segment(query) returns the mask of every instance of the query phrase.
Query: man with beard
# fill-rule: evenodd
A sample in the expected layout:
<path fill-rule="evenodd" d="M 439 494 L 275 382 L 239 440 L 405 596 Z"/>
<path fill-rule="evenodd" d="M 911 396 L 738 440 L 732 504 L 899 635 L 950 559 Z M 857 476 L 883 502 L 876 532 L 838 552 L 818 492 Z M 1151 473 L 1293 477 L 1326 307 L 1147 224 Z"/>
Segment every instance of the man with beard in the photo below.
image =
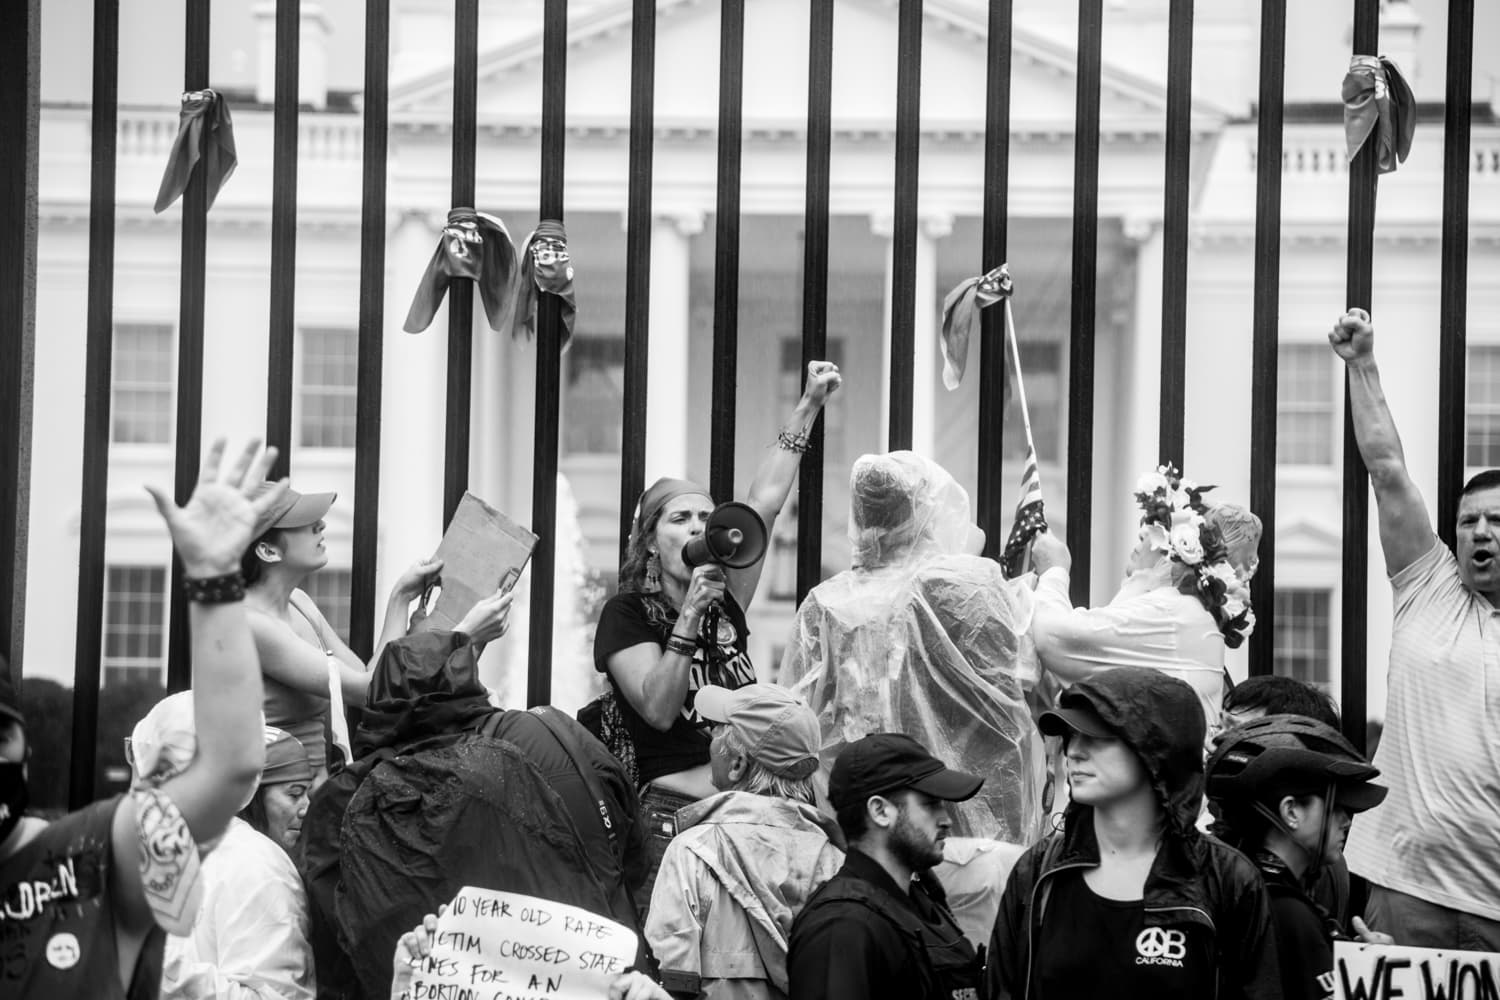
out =
<path fill-rule="evenodd" d="M 914 740 L 902 734 L 880 732 L 850 743 L 834 762 L 827 793 L 850 849 L 843 867 L 811 899 L 793 923 L 788 958 L 791 1000 L 859 1000 L 889 997 L 904 1000 L 977 1000 L 982 977 L 982 962 L 950 914 L 941 885 L 928 870 L 943 860 L 943 845 L 952 823 L 946 803 L 966 801 L 978 792 L 984 779 L 949 769 Z"/>
<path fill-rule="evenodd" d="M 1500 864 L 1493 843 L 1500 821 L 1500 567 L 1500 470 L 1481 471 L 1465 484 L 1457 501 L 1456 556 L 1434 535 L 1430 513 L 1406 467 L 1402 445 L 1383 393 L 1374 354 L 1374 334 L 1368 313 L 1356 307 L 1342 315 L 1329 335 L 1330 345 L 1347 366 L 1352 425 L 1376 496 L 1380 539 L 1395 599 L 1385 730 L 1373 762 L 1389 780 L 1390 793 L 1384 806 L 1354 823 L 1346 852 L 1350 870 L 1373 883 L 1365 917 L 1370 927 L 1392 934 L 1402 945 L 1500 952 Z"/>

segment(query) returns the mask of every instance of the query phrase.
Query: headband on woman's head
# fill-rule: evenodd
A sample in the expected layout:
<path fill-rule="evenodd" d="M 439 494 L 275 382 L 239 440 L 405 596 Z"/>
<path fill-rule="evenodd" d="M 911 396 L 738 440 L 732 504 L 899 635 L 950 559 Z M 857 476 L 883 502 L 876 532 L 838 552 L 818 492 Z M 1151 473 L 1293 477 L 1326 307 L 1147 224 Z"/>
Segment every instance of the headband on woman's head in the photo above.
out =
<path fill-rule="evenodd" d="M 637 506 L 634 521 L 633 534 L 639 534 L 644 524 L 660 511 L 667 502 L 679 496 L 693 494 L 700 494 L 711 498 L 710 490 L 690 480 L 662 477 L 643 492 Z"/>

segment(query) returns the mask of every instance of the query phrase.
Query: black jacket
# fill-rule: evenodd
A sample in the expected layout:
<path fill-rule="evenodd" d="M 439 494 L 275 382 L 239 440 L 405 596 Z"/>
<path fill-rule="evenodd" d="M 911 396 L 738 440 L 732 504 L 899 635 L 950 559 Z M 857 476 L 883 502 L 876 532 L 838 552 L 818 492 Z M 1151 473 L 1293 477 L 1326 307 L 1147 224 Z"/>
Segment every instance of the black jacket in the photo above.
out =
<path fill-rule="evenodd" d="M 1280 858 L 1270 852 L 1260 851 L 1254 857 L 1270 895 L 1283 991 L 1286 1000 L 1321 1000 L 1334 994 L 1333 965 L 1333 942 L 1342 936 L 1337 920 L 1309 894 L 1307 887 L 1296 878 Z"/>
<path fill-rule="evenodd" d="M 1143 890 L 1146 926 L 1193 928 L 1212 937 L 1217 962 L 1218 999 L 1271 1000 L 1282 995 L 1268 895 L 1255 866 L 1244 855 L 1215 838 L 1200 833 L 1194 826 L 1203 788 L 1201 741 L 1203 722 L 1200 706 L 1187 684 L 1154 670 L 1125 668 L 1107 671 L 1074 685 L 1063 700 L 1083 696 L 1144 763 L 1166 816 L 1166 831 Z M 987 979 L 988 1000 L 1038 1000 L 1032 981 L 1033 940 L 1045 920 L 1066 918 L 1046 907 L 1055 875 L 1099 866 L 1092 808 L 1073 802 L 1065 815 L 1064 828 L 1033 846 L 1015 865 L 1003 895 L 989 949 Z"/>

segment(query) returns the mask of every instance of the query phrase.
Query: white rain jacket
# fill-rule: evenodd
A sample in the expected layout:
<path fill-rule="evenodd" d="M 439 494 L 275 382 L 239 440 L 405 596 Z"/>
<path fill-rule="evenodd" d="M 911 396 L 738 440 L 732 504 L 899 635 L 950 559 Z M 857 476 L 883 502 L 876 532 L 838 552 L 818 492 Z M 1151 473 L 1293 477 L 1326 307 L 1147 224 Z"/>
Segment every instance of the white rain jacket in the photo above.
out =
<path fill-rule="evenodd" d="M 1027 692 L 1036 682 L 1040 668 L 1029 636 L 1035 597 L 1024 583 L 1006 580 L 998 563 L 975 555 L 983 536 L 973 524 L 966 491 L 938 464 L 909 452 L 861 456 L 852 471 L 850 531 L 854 566 L 813 589 L 801 606 L 778 677 L 819 714 L 826 767 L 846 744 L 874 732 L 907 733 L 952 768 L 986 777 L 978 796 L 955 806 L 954 834 L 1028 844 L 1041 833 L 1044 750 L 1027 702 Z"/>

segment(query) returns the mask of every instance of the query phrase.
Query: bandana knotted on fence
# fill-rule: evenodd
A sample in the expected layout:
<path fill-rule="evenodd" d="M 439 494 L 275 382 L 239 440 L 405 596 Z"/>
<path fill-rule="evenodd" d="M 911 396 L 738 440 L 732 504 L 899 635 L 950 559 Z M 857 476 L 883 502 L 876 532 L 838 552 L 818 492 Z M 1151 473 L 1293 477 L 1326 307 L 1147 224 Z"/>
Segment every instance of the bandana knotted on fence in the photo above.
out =
<path fill-rule="evenodd" d="M 171 149 L 154 208 L 154 213 L 160 213 L 184 193 L 195 169 L 202 163 L 202 181 L 206 187 L 208 205 L 212 206 L 220 189 L 237 167 L 237 157 L 231 118 L 227 102 L 212 89 L 182 93 L 178 132 Z"/>
<path fill-rule="evenodd" d="M 540 291 L 552 294 L 559 298 L 563 328 L 561 347 L 566 347 L 574 331 L 576 306 L 573 284 L 574 273 L 568 248 L 566 232 L 561 221 L 546 219 L 539 221 L 536 228 L 528 238 L 522 254 L 522 273 L 518 287 L 511 333 L 516 337 L 523 328 L 528 338 L 535 336 L 537 296 Z"/>
<path fill-rule="evenodd" d="M 1373 134 L 1377 136 L 1376 154 L 1379 173 L 1394 172 L 1410 153 L 1416 122 L 1416 103 L 1413 93 L 1395 63 L 1384 57 L 1354 55 L 1342 86 L 1347 157 L 1350 162 Z"/>
<path fill-rule="evenodd" d="M 1002 264 L 983 275 L 966 279 L 948 293 L 944 300 L 942 319 L 942 333 L 944 356 L 943 378 L 945 387 L 950 391 L 958 387 L 966 369 L 970 340 L 979 322 L 979 311 L 1009 296 L 1014 287 L 1005 265 Z"/>
<path fill-rule="evenodd" d="M 499 218 L 461 206 L 450 211 L 437 247 L 422 277 L 403 326 L 407 333 L 420 333 L 430 325 L 453 279 L 466 279 L 477 283 L 490 329 L 501 332 L 508 316 L 509 299 L 517 269 L 517 256 L 514 244 L 503 222 Z"/>

